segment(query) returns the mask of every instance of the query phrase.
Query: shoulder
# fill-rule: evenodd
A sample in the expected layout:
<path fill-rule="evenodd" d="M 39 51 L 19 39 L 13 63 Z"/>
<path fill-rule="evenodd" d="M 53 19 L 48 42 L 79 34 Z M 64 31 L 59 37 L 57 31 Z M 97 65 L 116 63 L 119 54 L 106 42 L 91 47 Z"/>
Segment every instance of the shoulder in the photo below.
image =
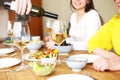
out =
<path fill-rule="evenodd" d="M 77 16 L 76 12 L 73 12 L 71 15 L 70 21 L 74 21 L 75 20 Z"/>
<path fill-rule="evenodd" d="M 73 12 L 71 15 L 71 17 L 76 17 L 77 16 L 76 12 Z"/>
<path fill-rule="evenodd" d="M 92 15 L 95 16 L 99 16 L 99 13 L 95 10 L 91 9 L 90 11 L 86 13 L 87 15 L 92 16 Z"/>
<path fill-rule="evenodd" d="M 114 14 L 116 15 L 112 15 L 114 16 L 104 24 L 108 24 L 109 22 L 109 24 L 114 23 L 115 23 L 115 24 L 120 22 L 120 15 L 118 14 Z"/>
<path fill-rule="evenodd" d="M 120 20 L 120 14 L 115 14 L 112 18 L 112 20 Z"/>
<path fill-rule="evenodd" d="M 109 21 L 104 24 L 105 25 L 109 24 L 110 25 L 114 25 L 119 24 L 120 26 L 120 15 L 119 14 L 115 14 Z"/>

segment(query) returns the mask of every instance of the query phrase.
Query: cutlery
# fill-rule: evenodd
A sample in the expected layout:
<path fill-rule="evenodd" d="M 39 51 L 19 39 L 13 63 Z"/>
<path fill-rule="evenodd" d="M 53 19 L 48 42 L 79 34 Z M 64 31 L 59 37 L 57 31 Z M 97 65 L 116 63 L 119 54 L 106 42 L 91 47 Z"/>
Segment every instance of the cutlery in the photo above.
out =
<path fill-rule="evenodd" d="M 15 69 L 13 70 L 8 69 L 4 70 L 0 70 L 0 72 L 17 72 L 22 70 L 24 69 Z"/>
<path fill-rule="evenodd" d="M 25 68 L 24 69 L 19 67 L 17 67 L 16 69 L 10 70 L 12 69 L 0 70 L 0 72 L 17 72 L 22 70 L 26 70 L 29 66 L 27 65 L 23 67 Z"/>
<path fill-rule="evenodd" d="M 84 71 L 83 75 L 89 76 L 90 77 L 94 80 L 98 80 L 94 77 L 92 76 L 91 75 L 88 71 Z"/>
<path fill-rule="evenodd" d="M 16 52 L 15 52 L 12 54 L 0 55 L 0 56 L 5 57 L 11 56 L 12 57 L 16 55 L 18 53 Z"/>

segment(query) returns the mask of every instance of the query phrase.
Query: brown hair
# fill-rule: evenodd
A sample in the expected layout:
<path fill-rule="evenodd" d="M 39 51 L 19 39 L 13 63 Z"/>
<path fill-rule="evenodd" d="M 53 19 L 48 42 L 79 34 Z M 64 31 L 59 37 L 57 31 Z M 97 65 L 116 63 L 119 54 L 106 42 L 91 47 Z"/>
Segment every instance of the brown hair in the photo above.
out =
<path fill-rule="evenodd" d="M 89 0 L 88 4 L 86 4 L 85 11 L 86 12 L 87 12 L 92 9 L 95 9 L 94 6 L 93 0 Z M 70 4 L 71 8 L 75 9 L 73 5 L 72 4 L 72 0 L 70 2 Z"/>

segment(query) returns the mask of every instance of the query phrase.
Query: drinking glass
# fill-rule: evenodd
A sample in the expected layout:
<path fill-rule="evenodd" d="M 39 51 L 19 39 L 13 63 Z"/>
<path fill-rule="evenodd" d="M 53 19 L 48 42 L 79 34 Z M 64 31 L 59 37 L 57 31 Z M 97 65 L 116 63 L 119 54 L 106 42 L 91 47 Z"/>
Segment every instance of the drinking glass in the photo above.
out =
<path fill-rule="evenodd" d="M 49 35 L 51 35 L 52 27 L 52 21 L 53 23 L 52 19 L 47 18 L 46 21 L 46 23 L 45 27 L 46 25 L 46 30 Z"/>
<path fill-rule="evenodd" d="M 65 25 L 62 20 L 55 20 L 52 25 L 52 30 L 51 34 L 52 32 L 51 36 L 54 42 L 59 46 L 63 43 L 67 36 L 67 31 Z"/>
<path fill-rule="evenodd" d="M 28 23 L 21 24 L 21 22 L 16 22 L 14 23 L 13 34 L 13 41 L 16 47 L 18 47 L 21 51 L 21 67 L 20 65 L 19 69 L 25 69 L 26 67 L 24 64 L 24 60 L 22 56 L 23 56 L 23 51 L 26 47 L 30 40 L 30 32 Z"/>
<path fill-rule="evenodd" d="M 8 21 L 7 28 L 7 36 L 10 37 L 10 43 L 12 49 L 13 47 L 12 48 L 13 39 L 13 28 L 14 22 L 12 21 Z"/>

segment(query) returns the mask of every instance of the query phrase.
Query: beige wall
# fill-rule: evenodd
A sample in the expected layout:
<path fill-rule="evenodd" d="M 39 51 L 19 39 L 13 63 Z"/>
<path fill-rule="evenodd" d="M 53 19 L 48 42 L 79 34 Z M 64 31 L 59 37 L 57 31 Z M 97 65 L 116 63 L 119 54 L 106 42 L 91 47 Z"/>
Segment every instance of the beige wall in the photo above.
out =
<path fill-rule="evenodd" d="M 41 1 L 43 2 L 43 7 L 45 10 L 57 13 L 61 16 L 59 17 L 62 18 L 66 20 L 70 20 L 69 19 L 71 13 L 70 6 L 70 0 L 45 0 Z M 95 5 L 95 7 L 99 12 L 102 16 L 105 21 L 105 22 L 109 20 L 116 12 L 116 10 L 115 5 L 113 0 L 93 0 Z"/>
<path fill-rule="evenodd" d="M 43 8 L 48 11 L 54 12 L 60 15 L 58 16 L 63 19 L 64 19 L 68 24 L 71 13 L 70 6 L 70 0 L 42 0 L 43 4 Z M 106 23 L 116 12 L 116 9 L 114 3 L 114 1 L 112 0 L 93 0 L 96 8 Z M 45 33 L 44 33 L 45 35 L 47 34 Z M 45 20 L 45 18 L 43 19 Z M 43 22 L 45 23 L 45 21 Z"/>
<path fill-rule="evenodd" d="M 2 37 L 6 37 L 7 36 L 6 32 L 7 28 L 7 24 L 8 16 L 8 12 L 2 8 L 0 6 L 0 39 Z"/>
<path fill-rule="evenodd" d="M 93 0 L 95 5 L 96 10 L 97 9 L 104 20 L 106 23 L 110 18 L 111 20 L 111 18 L 117 11 L 116 7 L 114 3 L 114 0 Z"/>
<path fill-rule="evenodd" d="M 46 11 L 50 11 L 51 12 L 57 13 L 59 15 L 59 19 L 61 19 L 65 21 L 67 25 L 69 20 L 70 16 L 71 15 L 70 4 L 69 4 L 70 2 L 69 2 L 70 0 L 42 0 L 43 3 L 43 7 Z M 44 23 L 45 23 L 45 20 L 46 18 L 44 18 Z M 47 34 L 44 32 L 45 35 Z M 45 31 L 45 30 L 44 30 Z"/>

